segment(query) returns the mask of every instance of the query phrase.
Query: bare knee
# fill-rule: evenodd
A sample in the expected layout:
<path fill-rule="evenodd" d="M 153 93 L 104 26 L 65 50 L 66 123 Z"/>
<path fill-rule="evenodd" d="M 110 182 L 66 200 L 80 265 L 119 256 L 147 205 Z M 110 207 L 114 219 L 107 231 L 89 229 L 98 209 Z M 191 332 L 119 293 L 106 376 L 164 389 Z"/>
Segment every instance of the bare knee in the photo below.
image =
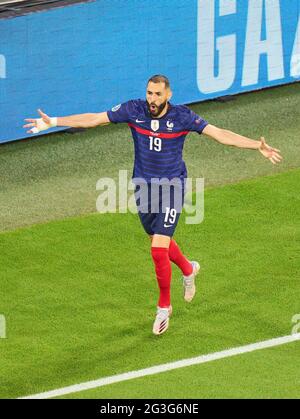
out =
<path fill-rule="evenodd" d="M 152 247 L 153 247 L 167 248 L 168 250 L 170 244 L 170 240 L 171 240 L 169 236 L 167 236 L 155 234 L 156 235 L 152 236 Z"/>

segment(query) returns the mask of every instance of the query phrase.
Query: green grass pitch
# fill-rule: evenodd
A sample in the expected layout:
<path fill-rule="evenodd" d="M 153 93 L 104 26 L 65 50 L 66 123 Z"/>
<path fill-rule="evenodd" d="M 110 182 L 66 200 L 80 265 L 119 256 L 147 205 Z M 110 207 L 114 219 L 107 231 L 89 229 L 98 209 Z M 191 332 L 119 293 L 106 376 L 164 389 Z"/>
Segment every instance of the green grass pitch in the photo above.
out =
<path fill-rule="evenodd" d="M 202 266 L 197 296 L 191 305 L 183 301 L 179 270 L 173 266 L 172 293 L 174 311 L 167 334 L 158 338 L 151 334 L 158 292 L 148 242 L 136 216 L 131 214 L 92 214 L 96 199 L 95 183 L 102 174 L 116 176 L 118 168 L 131 170 L 129 132 L 125 127 L 103 127 L 103 146 L 101 150 L 100 129 L 69 137 L 62 134 L 46 137 L 30 142 L 10 144 L 0 147 L 0 160 L 4 169 L 1 192 L 1 231 L 0 235 L 1 291 L 0 314 L 5 314 L 7 322 L 7 339 L 0 339 L 0 398 L 12 398 L 30 395 L 108 376 L 209 353 L 290 334 L 293 326 L 290 319 L 300 311 L 299 297 L 300 253 L 299 141 L 297 135 L 300 125 L 294 105 L 299 99 L 299 84 L 278 89 L 242 96 L 226 105 L 214 102 L 195 106 L 196 110 L 216 124 L 219 116 L 232 129 L 241 132 L 240 121 L 245 125 L 242 133 L 252 136 L 265 135 L 272 145 L 282 149 L 286 163 L 275 168 L 256 153 L 226 148 L 208 141 L 197 142 L 198 137 L 189 138 L 185 157 L 192 176 L 204 175 L 208 186 L 205 196 L 205 219 L 201 225 L 185 225 L 183 216 L 176 232 L 176 239 L 188 257 L 199 260 Z M 164 398 L 299 397 L 299 342 L 285 346 L 130 381 L 68 396 L 106 398 Z M 275 97 L 282 106 L 281 112 L 288 121 L 284 127 L 278 122 L 279 112 L 274 104 Z M 129 142 L 123 150 L 123 165 L 119 148 L 120 140 Z M 22 178 L 21 172 L 25 167 L 27 176 Z M 114 147 L 117 155 L 112 159 Z"/>
<path fill-rule="evenodd" d="M 179 270 L 174 268 L 172 286 L 174 313 L 169 330 L 163 338 L 153 337 L 151 330 L 157 296 L 157 289 L 149 252 L 149 244 L 134 215 L 94 215 L 47 224 L 0 235 L 3 248 L 0 256 L 3 276 L 2 291 L 6 297 L 2 303 L 2 312 L 7 313 L 8 339 L 1 341 L 1 397 L 15 397 L 43 391 L 132 370 L 290 334 L 292 327 L 291 320 L 293 315 L 299 312 L 299 231 L 300 209 L 297 187 L 300 181 L 300 170 L 294 170 L 287 173 L 211 190 L 206 193 L 206 218 L 202 225 L 196 226 L 180 224 L 177 239 L 189 257 L 198 258 L 203 266 L 197 298 L 190 306 L 183 302 Z M 299 346 L 295 345 L 294 349 L 274 351 L 274 363 L 271 362 L 273 351 L 251 356 L 265 357 L 269 363 L 270 381 L 274 370 L 278 368 L 277 359 L 282 352 L 284 369 L 286 351 L 291 351 L 291 363 Z M 292 395 L 296 396 L 299 389 L 295 386 Z M 269 382 L 269 391 L 266 395 L 273 396 Z M 110 396 L 118 396 L 112 389 Z M 198 398 L 202 396 L 199 386 Z M 195 387 L 192 394 L 198 394 Z"/>

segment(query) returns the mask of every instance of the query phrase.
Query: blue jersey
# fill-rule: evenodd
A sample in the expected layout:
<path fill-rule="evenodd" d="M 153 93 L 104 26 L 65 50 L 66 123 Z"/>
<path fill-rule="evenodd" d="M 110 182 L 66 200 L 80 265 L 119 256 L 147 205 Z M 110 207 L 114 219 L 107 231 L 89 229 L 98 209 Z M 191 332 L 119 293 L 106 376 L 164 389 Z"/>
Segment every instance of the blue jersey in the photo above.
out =
<path fill-rule="evenodd" d="M 133 178 L 141 178 L 149 182 L 153 179 L 159 179 L 166 178 L 170 180 L 176 178 L 185 179 L 187 176 L 186 166 L 183 160 L 182 155 L 185 138 L 189 132 L 194 131 L 201 134 L 203 130 L 209 123 L 185 106 L 169 104 L 168 112 L 162 118 L 155 118 L 150 114 L 145 100 L 132 100 L 120 105 L 107 112 L 109 120 L 113 123 L 128 123 L 131 130 L 134 141 L 135 155 Z"/>

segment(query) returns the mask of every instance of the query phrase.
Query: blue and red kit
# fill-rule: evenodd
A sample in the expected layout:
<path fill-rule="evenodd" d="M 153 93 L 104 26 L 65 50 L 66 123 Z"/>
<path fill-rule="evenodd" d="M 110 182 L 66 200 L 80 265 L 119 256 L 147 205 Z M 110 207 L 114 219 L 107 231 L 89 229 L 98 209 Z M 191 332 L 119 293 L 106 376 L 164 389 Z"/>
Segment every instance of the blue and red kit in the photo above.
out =
<path fill-rule="evenodd" d="M 182 196 L 184 196 L 184 181 L 187 176 L 187 170 L 182 156 L 184 143 L 187 135 L 190 131 L 201 133 L 209 123 L 185 106 L 169 104 L 168 112 L 161 118 L 156 118 L 151 115 L 145 100 L 131 100 L 112 109 L 107 112 L 109 120 L 113 123 L 127 123 L 130 128 L 134 142 L 135 154 L 133 176 L 133 182 L 139 186 L 141 178 L 148 186 L 148 194 L 151 198 L 147 203 L 147 208 L 141 208 L 138 201 L 141 197 L 138 186 L 136 190 L 136 197 L 140 218 L 146 232 L 151 235 L 158 234 L 173 236 L 181 212 L 176 208 L 174 195 L 175 185 L 172 189 L 168 205 L 163 203 L 163 190 L 159 187 L 159 194 L 154 198 L 150 191 L 155 183 L 160 182 L 164 179 L 171 181 L 175 179 L 182 183 Z M 157 210 L 152 212 L 153 204 L 153 199 L 157 201 L 154 206 Z"/>

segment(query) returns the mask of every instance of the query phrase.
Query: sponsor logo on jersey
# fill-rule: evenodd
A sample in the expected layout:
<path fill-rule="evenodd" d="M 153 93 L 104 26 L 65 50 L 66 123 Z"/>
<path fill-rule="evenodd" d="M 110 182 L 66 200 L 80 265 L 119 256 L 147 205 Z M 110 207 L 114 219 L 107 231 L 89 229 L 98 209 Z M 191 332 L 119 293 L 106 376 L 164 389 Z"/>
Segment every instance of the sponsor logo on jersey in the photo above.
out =
<path fill-rule="evenodd" d="M 152 131 L 156 132 L 157 131 L 159 130 L 160 124 L 159 126 L 159 121 L 157 120 L 152 120 L 151 123 L 151 127 Z"/>
<path fill-rule="evenodd" d="M 112 108 L 113 113 L 114 112 L 117 112 L 121 107 L 121 104 L 118 105 Z"/>

